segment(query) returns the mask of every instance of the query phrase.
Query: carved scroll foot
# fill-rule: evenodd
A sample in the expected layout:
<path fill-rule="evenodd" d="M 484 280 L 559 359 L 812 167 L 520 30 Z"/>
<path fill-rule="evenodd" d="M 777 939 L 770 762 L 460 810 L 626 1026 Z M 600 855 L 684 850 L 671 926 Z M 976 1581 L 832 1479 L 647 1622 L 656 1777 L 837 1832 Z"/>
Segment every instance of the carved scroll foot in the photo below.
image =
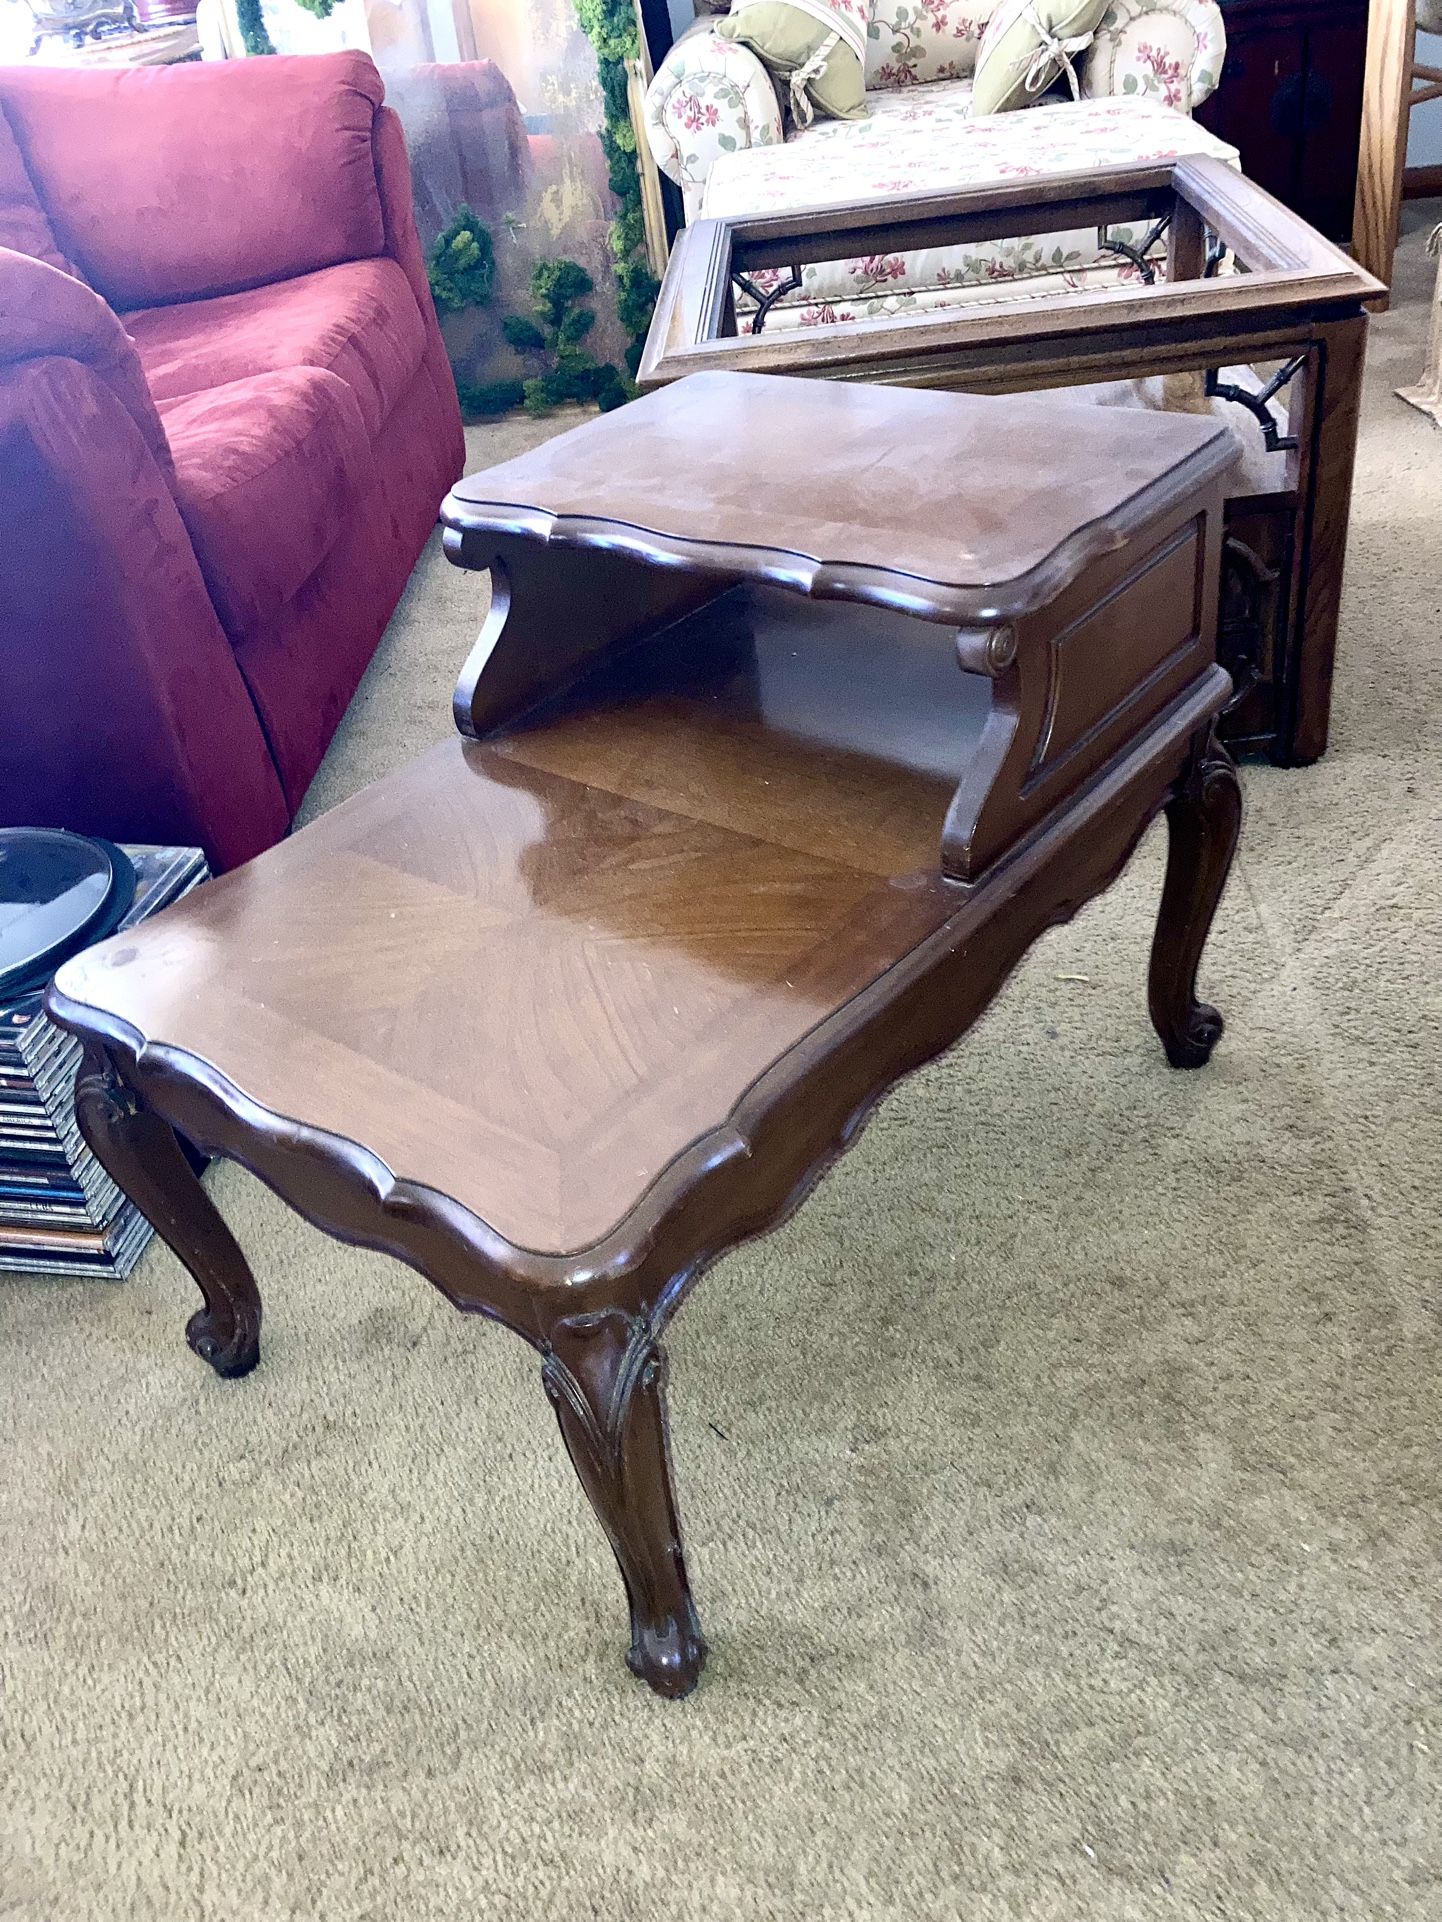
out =
<path fill-rule="evenodd" d="M 141 1210 L 199 1286 L 205 1304 L 187 1323 L 186 1338 L 192 1349 L 224 1378 L 248 1373 L 258 1362 L 262 1304 L 246 1260 L 201 1184 L 167 1123 L 142 1106 L 104 1052 L 87 1046 L 77 1082 L 76 1113 L 82 1136 L 113 1180 Z"/>
<path fill-rule="evenodd" d="M 1149 1012 L 1170 1064 L 1177 1069 L 1196 1069 L 1208 1061 L 1225 1024 L 1216 1009 L 1196 999 L 1196 978 L 1201 955 L 1229 873 L 1241 826 L 1241 793 L 1235 766 L 1213 735 L 1208 737 L 1196 753 L 1181 785 L 1166 806 L 1169 835 L 1168 863 L 1152 951 L 1149 981 Z"/>
<path fill-rule="evenodd" d="M 657 1693 L 676 1700 L 695 1688 L 707 1652 L 687 1580 L 674 1501 L 663 1399 L 664 1360 L 647 1323 L 618 1309 L 565 1320 L 554 1329 L 543 1362 L 543 1379 L 572 1462 L 617 1556 L 630 1606 L 631 1636 L 627 1665 Z"/>

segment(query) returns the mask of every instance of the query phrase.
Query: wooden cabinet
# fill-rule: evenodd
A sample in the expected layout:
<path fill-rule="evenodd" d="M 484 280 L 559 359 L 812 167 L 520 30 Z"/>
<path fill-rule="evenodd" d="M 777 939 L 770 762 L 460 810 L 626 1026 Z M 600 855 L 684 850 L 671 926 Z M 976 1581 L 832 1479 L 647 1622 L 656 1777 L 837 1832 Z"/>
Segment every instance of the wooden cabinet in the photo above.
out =
<path fill-rule="evenodd" d="M 1239 148 L 1244 171 L 1332 239 L 1350 239 L 1357 169 L 1367 26 L 1367 0 L 1292 0 L 1292 4 L 1272 4 L 1270 0 L 1219 0 L 1226 23 L 1228 50 L 1218 91 L 1197 111 L 1197 120 Z"/>

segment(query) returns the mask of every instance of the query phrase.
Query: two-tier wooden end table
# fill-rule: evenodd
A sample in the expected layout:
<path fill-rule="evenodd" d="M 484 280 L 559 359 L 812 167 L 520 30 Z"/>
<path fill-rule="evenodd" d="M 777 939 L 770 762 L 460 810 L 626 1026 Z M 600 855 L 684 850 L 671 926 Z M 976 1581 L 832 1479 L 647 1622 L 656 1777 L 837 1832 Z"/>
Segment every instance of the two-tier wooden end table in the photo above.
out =
<path fill-rule="evenodd" d="M 1037 936 L 1111 883 L 1156 811 L 1168 810 L 1170 853 L 1150 971 L 1150 1013 L 1174 1066 L 1203 1064 L 1222 1024 L 1195 996 L 1196 967 L 1239 831 L 1237 777 L 1211 731 L 1230 684 L 1213 660 L 1227 434 L 1207 421 L 1080 410 L 1064 436 L 1045 404 L 724 374 L 688 380 L 460 484 L 444 508 L 452 559 L 492 573 L 492 610 L 454 698 L 460 734 L 175 909 L 65 965 L 50 992 L 50 1012 L 87 1045 L 77 1104 L 87 1141 L 192 1272 L 205 1301 L 187 1328 L 191 1345 L 223 1376 L 255 1366 L 262 1309 L 247 1266 L 171 1132 L 244 1163 L 314 1224 L 410 1262 L 460 1309 L 492 1315 L 535 1346 L 571 1459 L 615 1550 L 631 1605 L 630 1667 L 663 1695 L 689 1692 L 705 1655 L 681 1552 L 662 1403 L 662 1332 L 705 1263 L 795 1206 L 891 1083 L 958 1039 Z"/>

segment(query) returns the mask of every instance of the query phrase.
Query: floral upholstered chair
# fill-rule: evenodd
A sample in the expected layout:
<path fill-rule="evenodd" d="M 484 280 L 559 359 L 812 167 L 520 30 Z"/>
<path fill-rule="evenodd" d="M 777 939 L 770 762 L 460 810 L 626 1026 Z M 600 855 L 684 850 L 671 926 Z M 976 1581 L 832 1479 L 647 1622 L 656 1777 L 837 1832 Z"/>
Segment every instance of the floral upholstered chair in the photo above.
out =
<path fill-rule="evenodd" d="M 646 133 L 656 164 L 683 189 L 688 219 L 883 201 L 919 191 L 945 192 L 1008 177 L 1086 172 L 1098 167 L 1203 152 L 1236 164 L 1236 151 L 1188 118 L 1216 86 L 1225 50 L 1225 30 L 1216 0 L 1111 0 L 1093 35 L 1069 58 L 1067 82 L 1025 110 L 972 116 L 973 76 L 983 32 L 998 0 L 870 0 L 865 52 L 865 118 L 814 118 L 803 127 L 758 55 L 703 20 L 678 40 L 657 70 L 646 97 Z M 1104 237 L 1095 230 L 808 265 L 800 288 L 771 307 L 767 327 L 822 324 L 906 308 L 954 305 L 1025 280 L 1079 287 L 1138 271 L 1104 241 L 1141 239 L 1118 227 Z"/>

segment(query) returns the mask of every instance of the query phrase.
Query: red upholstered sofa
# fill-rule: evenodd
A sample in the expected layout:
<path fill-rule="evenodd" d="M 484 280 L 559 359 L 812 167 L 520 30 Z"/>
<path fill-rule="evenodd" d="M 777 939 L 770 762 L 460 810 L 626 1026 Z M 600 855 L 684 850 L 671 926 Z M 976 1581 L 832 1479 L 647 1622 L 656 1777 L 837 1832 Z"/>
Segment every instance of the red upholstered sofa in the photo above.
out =
<path fill-rule="evenodd" d="M 341 53 L 147 70 L 0 69 L 0 822 L 66 826 L 122 839 L 202 844 L 216 867 L 234 866 L 284 834 L 401 592 L 464 456 L 457 398 L 425 281 L 401 129 L 368 57 Z"/>

